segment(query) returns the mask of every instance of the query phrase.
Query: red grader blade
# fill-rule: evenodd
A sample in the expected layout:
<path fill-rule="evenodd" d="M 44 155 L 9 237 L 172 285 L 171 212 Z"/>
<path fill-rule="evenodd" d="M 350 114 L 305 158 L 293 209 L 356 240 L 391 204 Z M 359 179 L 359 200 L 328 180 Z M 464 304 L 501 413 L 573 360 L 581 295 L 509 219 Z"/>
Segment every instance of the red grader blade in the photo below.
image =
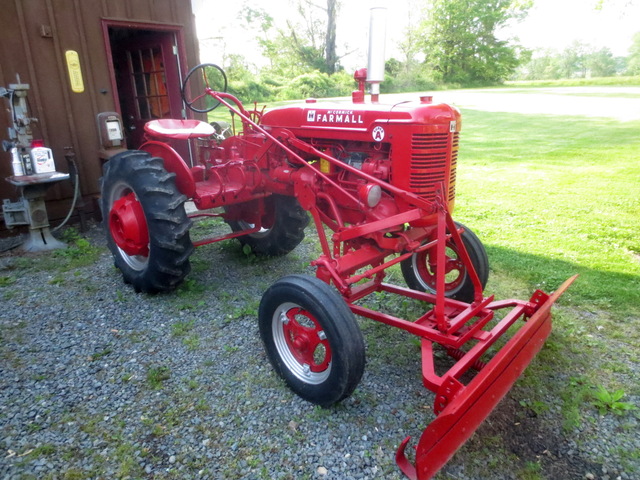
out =
<path fill-rule="evenodd" d="M 397 464 L 406 476 L 413 480 L 426 480 L 431 478 L 455 453 L 465 443 L 501 400 L 542 347 L 551 330 L 551 307 L 577 277 L 567 279 L 550 297 L 538 290 L 533 296 L 529 303 L 514 300 L 489 304 L 487 309 L 514 307 L 512 311 L 492 329 L 489 335 L 499 335 L 504 326 L 500 323 L 508 323 L 514 315 L 520 317 L 531 305 L 535 305 L 535 313 L 525 320 L 524 324 L 487 364 L 483 366 L 477 375 L 465 387 L 456 378 L 461 368 L 467 368 L 468 364 L 476 361 L 473 348 L 463 356 L 441 381 L 436 393 L 435 410 L 438 416 L 423 432 L 416 450 L 415 466 L 410 463 L 405 454 L 405 449 L 411 437 L 406 438 L 401 444 L 396 454 Z M 423 362 L 429 363 L 432 344 L 427 340 L 423 340 Z M 433 379 L 432 364 L 427 366 L 425 374 L 425 385 Z"/>

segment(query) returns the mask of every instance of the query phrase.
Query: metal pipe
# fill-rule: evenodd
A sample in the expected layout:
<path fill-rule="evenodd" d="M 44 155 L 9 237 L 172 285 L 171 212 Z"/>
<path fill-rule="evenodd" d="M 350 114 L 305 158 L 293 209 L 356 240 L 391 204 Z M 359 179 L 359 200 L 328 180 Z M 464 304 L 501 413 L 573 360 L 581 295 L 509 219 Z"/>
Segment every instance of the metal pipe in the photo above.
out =
<path fill-rule="evenodd" d="M 370 12 L 369 47 L 368 55 L 367 82 L 371 84 L 371 94 L 373 103 L 377 103 L 380 90 L 380 83 L 384 81 L 385 71 L 385 55 L 386 33 L 386 21 L 387 9 L 384 7 L 373 7 Z"/>

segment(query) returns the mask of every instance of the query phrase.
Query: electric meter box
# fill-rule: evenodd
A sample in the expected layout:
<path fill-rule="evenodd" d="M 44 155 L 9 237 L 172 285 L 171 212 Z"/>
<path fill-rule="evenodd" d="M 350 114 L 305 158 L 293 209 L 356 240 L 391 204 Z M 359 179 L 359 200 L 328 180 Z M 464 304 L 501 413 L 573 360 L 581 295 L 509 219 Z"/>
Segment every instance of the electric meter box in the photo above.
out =
<path fill-rule="evenodd" d="M 97 115 L 98 132 L 99 131 L 101 143 L 101 147 L 106 150 L 114 148 L 124 148 L 124 131 L 121 116 L 115 112 L 102 112 Z"/>

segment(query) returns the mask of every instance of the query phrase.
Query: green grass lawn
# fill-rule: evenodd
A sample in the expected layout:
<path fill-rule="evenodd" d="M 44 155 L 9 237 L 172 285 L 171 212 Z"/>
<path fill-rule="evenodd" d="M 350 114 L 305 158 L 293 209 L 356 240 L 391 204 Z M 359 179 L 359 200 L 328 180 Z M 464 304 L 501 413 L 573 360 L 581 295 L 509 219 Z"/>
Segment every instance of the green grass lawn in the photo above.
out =
<path fill-rule="evenodd" d="M 637 377 L 640 353 L 640 121 L 623 122 L 598 118 L 503 113 L 463 110 L 463 128 L 459 159 L 455 218 L 475 230 L 487 248 L 491 271 L 485 294 L 495 293 L 497 298 L 526 298 L 536 287 L 551 292 L 572 274 L 581 275 L 554 307 L 554 329 L 544 348 L 514 387 L 511 395 L 523 405 L 544 406 L 539 418 L 554 424 L 561 423 L 564 435 L 579 444 L 597 433 L 598 416 L 604 411 L 596 409 L 602 391 L 607 396 L 620 392 L 634 410 L 628 412 L 610 402 L 607 413 L 638 417 L 640 386 Z M 622 430 L 615 461 L 632 475 L 640 472 L 640 452 L 624 443 L 634 433 Z M 504 451 L 509 452 L 508 440 L 502 440 Z"/>
<path fill-rule="evenodd" d="M 639 362 L 640 275 L 640 122 L 624 122 L 593 118 L 519 114 L 464 110 L 461 146 L 459 161 L 455 218 L 474 230 L 484 242 L 489 255 L 491 273 L 487 291 L 501 298 L 527 296 L 535 287 L 551 292 L 565 279 L 576 273 L 581 275 L 560 301 L 561 311 L 556 317 L 554 338 L 560 349 L 577 351 L 576 355 L 553 361 L 585 367 L 587 376 L 601 376 L 603 362 L 625 358 L 633 362 Z M 640 387 L 636 385 L 623 385 L 626 391 L 640 393 Z M 606 377 L 614 385 L 625 382 L 624 377 Z"/>

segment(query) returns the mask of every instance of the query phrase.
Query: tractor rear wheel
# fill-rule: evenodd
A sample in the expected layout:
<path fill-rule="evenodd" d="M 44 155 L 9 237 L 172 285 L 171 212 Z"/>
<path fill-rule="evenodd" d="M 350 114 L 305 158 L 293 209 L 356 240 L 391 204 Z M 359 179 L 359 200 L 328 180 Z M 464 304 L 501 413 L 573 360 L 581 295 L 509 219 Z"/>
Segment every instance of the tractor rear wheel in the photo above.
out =
<path fill-rule="evenodd" d="M 351 310 L 335 290 L 317 278 L 303 275 L 292 275 L 280 279 L 267 290 L 262 298 L 259 310 L 259 324 L 260 334 L 270 361 L 276 371 L 293 391 L 305 400 L 323 406 L 329 406 L 349 396 L 359 383 L 363 374 L 365 362 L 364 340 Z"/>
<path fill-rule="evenodd" d="M 406 283 L 410 288 L 435 294 L 436 286 L 436 259 L 435 248 L 413 255 L 401 263 L 401 270 Z M 461 260 L 458 251 L 458 247 L 449 241 L 446 248 L 447 260 L 445 286 L 445 295 L 450 298 L 466 302 L 472 302 L 474 298 L 474 287 L 466 267 Z M 489 265 L 486 251 L 481 241 L 472 231 L 463 225 L 456 222 L 456 226 L 464 228 L 461 238 L 469 256 L 472 264 L 477 273 L 483 289 L 488 281 Z"/>
<path fill-rule="evenodd" d="M 254 254 L 270 256 L 282 256 L 293 250 L 304 238 L 304 230 L 310 221 L 306 212 L 300 205 L 295 197 L 273 194 L 264 200 L 265 204 L 265 213 L 262 219 L 263 227 L 257 232 L 237 237 L 241 244 L 249 246 Z M 232 230 L 236 232 L 251 229 L 255 224 L 242 220 L 226 220 Z M 232 209 L 248 208 L 243 204 L 227 207 L 227 212 L 232 213 Z M 251 207 L 255 209 L 255 205 Z"/>
<path fill-rule="evenodd" d="M 114 264 L 121 270 L 125 282 L 132 284 L 136 292 L 156 293 L 175 289 L 190 271 L 189 257 L 194 248 L 189 235 L 191 223 L 185 212 L 184 204 L 187 198 L 179 192 L 176 186 L 174 173 L 168 173 L 164 168 L 162 159 L 141 151 L 132 150 L 116 155 L 105 164 L 101 181 L 101 205 L 108 246 L 114 257 Z"/>

